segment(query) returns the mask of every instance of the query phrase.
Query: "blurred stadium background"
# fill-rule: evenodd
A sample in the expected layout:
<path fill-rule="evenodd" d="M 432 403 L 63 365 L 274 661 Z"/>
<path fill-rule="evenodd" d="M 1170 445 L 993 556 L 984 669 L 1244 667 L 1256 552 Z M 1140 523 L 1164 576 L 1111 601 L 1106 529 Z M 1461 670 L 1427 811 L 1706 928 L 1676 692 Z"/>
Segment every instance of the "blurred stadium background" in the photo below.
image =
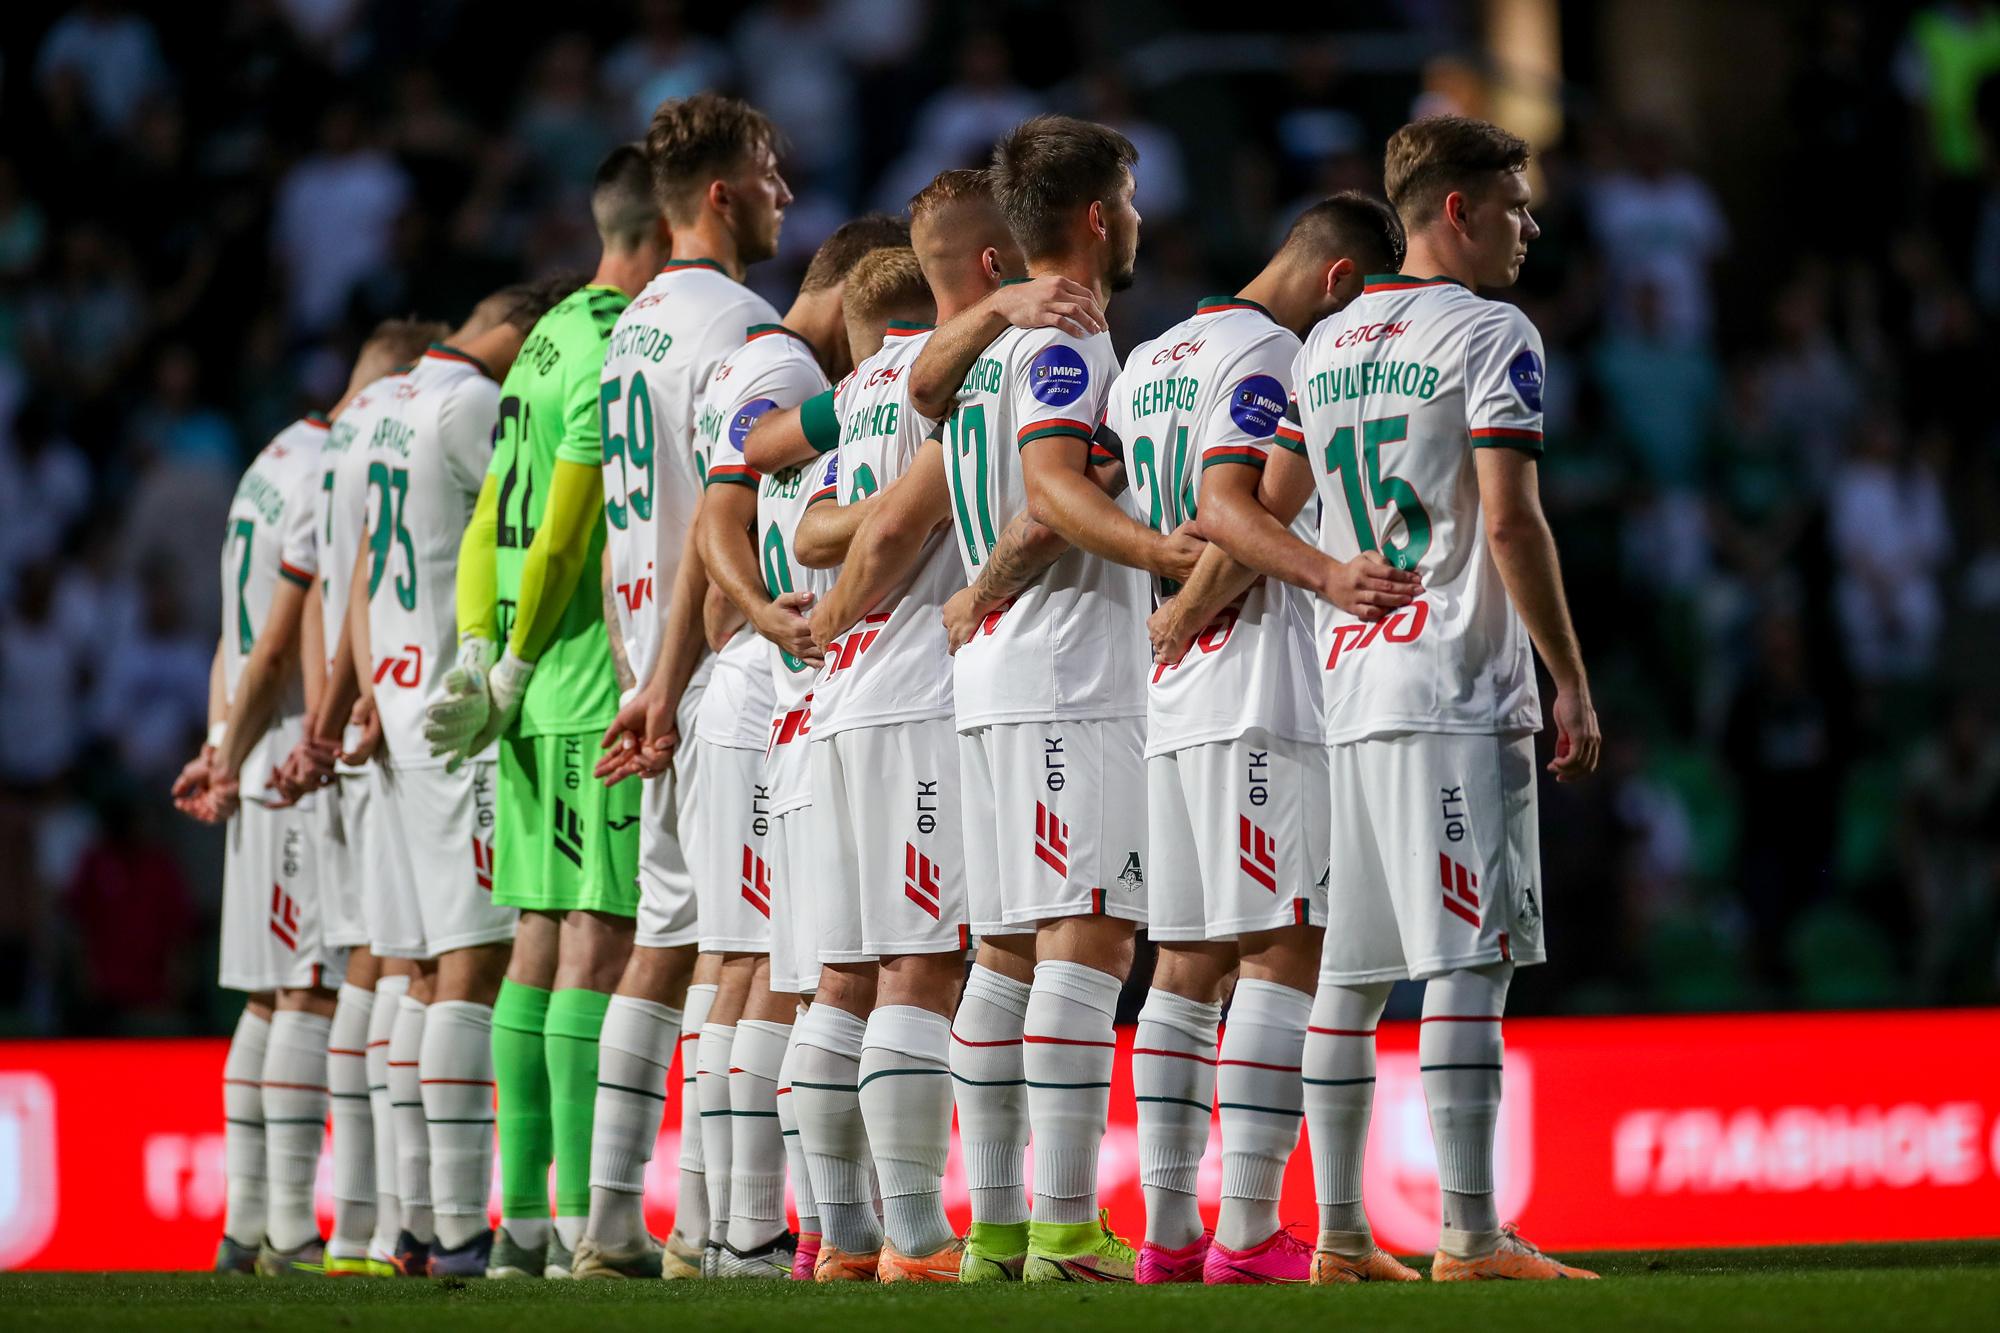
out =
<path fill-rule="evenodd" d="M 166 784 L 200 740 L 219 598 L 216 553 L 237 472 L 278 427 L 337 396 L 361 333 L 390 313 L 454 320 L 500 283 L 595 260 L 584 188 L 607 147 L 640 134 L 657 101 L 711 87 L 744 94 L 790 135 L 785 251 L 750 276 L 782 308 L 819 239 L 857 210 L 900 206 L 937 169 L 979 162 L 1000 130 L 1045 107 L 1112 122 L 1139 145 L 1140 280 L 1110 311 L 1121 351 L 1249 275 L 1299 208 L 1337 188 L 1379 189 L 1382 142 L 1410 117 L 1449 109 L 1492 117 L 1533 141 L 1541 237 L 1514 292 L 1547 338 L 1550 445 L 1542 478 L 1608 733 L 1608 763 L 1590 783 L 1542 792 L 1551 962 L 1516 981 L 1512 1013 L 1594 1014 L 1972 1004 L 1995 1000 L 2000 748 L 1990 713 L 2000 674 L 2000 439 L 1991 388 L 2000 320 L 2000 11 L 1985 3 L 1812 4 L 1773 0 L 1389 0 L 1209 7 L 1178 0 L 736 0 L 532 5 L 438 0 L 14 0 L 0 10 L 0 1036 L 226 1033 L 241 1000 L 213 986 L 221 839 L 170 811 Z"/>

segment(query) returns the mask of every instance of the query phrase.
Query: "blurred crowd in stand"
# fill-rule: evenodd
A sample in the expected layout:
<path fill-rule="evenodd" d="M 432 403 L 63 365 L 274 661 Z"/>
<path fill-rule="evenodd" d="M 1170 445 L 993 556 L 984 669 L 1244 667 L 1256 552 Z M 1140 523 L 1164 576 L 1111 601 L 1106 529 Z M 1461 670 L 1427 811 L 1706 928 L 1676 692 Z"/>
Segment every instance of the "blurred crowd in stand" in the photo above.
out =
<path fill-rule="evenodd" d="M 1145 221 L 1138 283 L 1110 311 L 1121 352 L 1246 278 L 1301 208 L 1339 188 L 1379 190 L 1382 141 L 1413 115 L 1488 109 L 1473 4 L 1404 0 L 1363 21 L 1402 55 L 1349 67 L 1337 34 L 1288 33 L 1274 68 L 1165 71 L 1140 42 L 1171 38 L 1180 20 L 1138 25 L 1117 6 L 1044 0 L 758 0 L 689 8 L 674 0 L 561 8 L 379 0 L 237 0 L 137 7 L 90 0 L 23 7 L 0 22 L 0 848 L 0 1033 L 218 1031 L 234 1004 L 212 986 L 220 839 L 170 814 L 164 790 L 203 732 L 224 513 L 243 465 L 279 427 L 338 396 L 360 336 L 383 316 L 455 319 L 504 281 L 595 261 L 586 185 L 607 148 L 640 135 L 659 101 L 713 87 L 749 97 L 782 126 L 794 203 L 780 254 L 750 277 L 782 309 L 819 240 L 857 210 L 895 210 L 939 169 L 980 163 L 1003 129 L 1044 109 L 1112 123 L 1140 148 L 1137 203 Z M 1714 150 L 1667 125 L 1612 117 L 1589 87 L 1565 88 L 1563 133 L 1534 164 L 1540 238 L 1514 291 L 1548 342 L 1548 435 L 1541 477 L 1606 725 L 1609 761 L 1592 782 L 1542 791 L 1551 962 L 1515 982 L 1518 1011 L 1590 1013 L 1981 1002 L 2000 998 L 2000 429 L 1988 379 L 2000 368 L 2000 10 L 1954 1 L 1895 10 L 1818 6 L 1792 42 L 1784 180 L 1756 216 L 1731 215 L 1703 169 Z"/>

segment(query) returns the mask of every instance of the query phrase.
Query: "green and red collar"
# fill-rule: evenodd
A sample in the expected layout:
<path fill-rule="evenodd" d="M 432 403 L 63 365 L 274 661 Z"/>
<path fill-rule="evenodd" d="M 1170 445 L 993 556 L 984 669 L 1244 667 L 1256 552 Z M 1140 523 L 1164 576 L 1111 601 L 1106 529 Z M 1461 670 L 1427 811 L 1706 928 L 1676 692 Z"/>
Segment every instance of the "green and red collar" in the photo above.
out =
<path fill-rule="evenodd" d="M 1465 289 L 1465 284 L 1449 277 L 1420 278 L 1403 274 L 1376 274 L 1366 276 L 1364 282 L 1364 294 L 1408 290 L 1441 286 L 1455 286 Z"/>
<path fill-rule="evenodd" d="M 1252 310 L 1276 322 L 1270 311 L 1259 303 L 1244 297 L 1227 295 L 1217 295 L 1203 298 L 1197 304 L 1196 315 L 1203 315 L 1232 310 Z"/>
<path fill-rule="evenodd" d="M 309 410 L 303 418 L 305 424 L 324 430 L 330 428 L 330 421 L 326 414 L 318 410 Z"/>
<path fill-rule="evenodd" d="M 707 258 L 696 258 L 694 259 L 670 259 L 662 266 L 661 273 L 695 267 L 705 267 L 729 277 L 727 270 L 717 261 Z"/>
<path fill-rule="evenodd" d="M 781 324 L 772 323 L 750 325 L 746 334 L 746 342 L 754 341 L 760 338 L 776 334 L 782 334 L 797 340 L 811 355 L 817 356 L 817 352 L 810 340 Z"/>
<path fill-rule="evenodd" d="M 472 355 L 441 342 L 433 342 L 424 354 L 425 357 L 458 362 L 470 365 L 489 378 L 496 378 L 483 361 Z"/>
<path fill-rule="evenodd" d="M 935 325 L 901 320 L 890 320 L 885 330 L 885 338 L 914 336 L 919 333 L 934 331 Z"/>

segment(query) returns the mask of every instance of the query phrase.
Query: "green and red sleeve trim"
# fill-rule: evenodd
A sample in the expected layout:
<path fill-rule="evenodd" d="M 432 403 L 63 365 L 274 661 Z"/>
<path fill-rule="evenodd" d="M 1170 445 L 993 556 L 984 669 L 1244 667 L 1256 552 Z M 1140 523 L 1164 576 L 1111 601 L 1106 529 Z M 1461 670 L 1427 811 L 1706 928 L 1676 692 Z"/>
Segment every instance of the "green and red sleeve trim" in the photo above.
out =
<path fill-rule="evenodd" d="M 1238 464 L 1262 469 L 1266 464 L 1266 456 L 1261 450 L 1239 447 L 1221 447 L 1205 453 L 1200 464 L 1204 470 L 1212 466 L 1227 464 Z"/>
<path fill-rule="evenodd" d="M 1283 421 L 1277 426 L 1273 439 L 1274 443 L 1301 456 L 1306 456 L 1307 452 L 1304 435 L 1298 425 L 1289 421 Z"/>
<path fill-rule="evenodd" d="M 424 357 L 457 362 L 470 365 L 489 378 L 496 378 L 482 360 L 470 354 L 440 342 L 433 342 L 424 354 Z"/>
<path fill-rule="evenodd" d="M 1069 419 L 1057 419 L 1053 418 L 1033 422 L 1022 428 L 1017 435 L 1017 447 L 1023 447 L 1028 443 L 1038 439 L 1054 437 L 1069 437 L 1090 440 L 1094 433 L 1093 428 L 1085 422 Z"/>
<path fill-rule="evenodd" d="M 1231 310 L 1252 310 L 1276 322 L 1269 310 L 1253 300 L 1239 296 L 1217 295 L 1202 298 L 1197 304 L 1196 315 L 1204 315 Z"/>
<path fill-rule="evenodd" d="M 1483 427 L 1470 430 L 1471 438 L 1475 440 L 1491 440 L 1497 443 L 1509 443 L 1519 441 L 1532 442 L 1538 444 L 1543 441 L 1543 433 L 1540 429 L 1508 427 Z"/>
<path fill-rule="evenodd" d="M 314 581 L 314 576 L 293 566 L 281 560 L 279 568 L 279 575 L 303 589 L 310 589 Z"/>
<path fill-rule="evenodd" d="M 1400 274 L 1377 274 L 1365 276 L 1364 284 L 1364 294 L 1408 290 L 1449 285 L 1464 287 L 1463 283 L 1448 277 L 1421 278 Z"/>
<path fill-rule="evenodd" d="M 697 267 L 705 267 L 728 277 L 727 271 L 718 261 L 706 258 L 696 258 L 694 259 L 672 259 L 666 262 L 660 271 L 664 273 L 676 270 Z"/>
<path fill-rule="evenodd" d="M 735 484 L 755 487 L 761 479 L 761 475 L 744 463 L 711 464 L 706 474 L 704 485 L 727 484 Z"/>
<path fill-rule="evenodd" d="M 837 390 L 828 389 L 806 400 L 799 409 L 800 426 L 808 442 L 816 454 L 824 455 L 838 446 L 840 437 L 840 427 L 835 405 Z"/>
<path fill-rule="evenodd" d="M 328 418 L 322 411 L 312 410 L 307 413 L 303 419 L 304 424 L 323 430 L 330 429 L 330 422 Z"/>
<path fill-rule="evenodd" d="M 809 497 L 807 503 L 808 508 L 824 500 L 837 498 L 837 485 L 829 484 L 820 488 Z"/>

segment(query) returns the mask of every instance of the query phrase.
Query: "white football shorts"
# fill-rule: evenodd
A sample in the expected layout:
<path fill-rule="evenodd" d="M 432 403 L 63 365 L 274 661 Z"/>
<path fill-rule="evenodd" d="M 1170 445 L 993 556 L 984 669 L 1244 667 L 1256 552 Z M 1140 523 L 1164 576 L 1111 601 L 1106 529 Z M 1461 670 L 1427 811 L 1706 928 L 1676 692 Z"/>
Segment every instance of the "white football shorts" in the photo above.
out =
<path fill-rule="evenodd" d="M 428 958 L 450 951 L 511 940 L 516 932 L 517 909 L 492 903 L 493 832 L 497 762 L 477 759 L 448 774 L 443 767 L 399 768 L 377 764 L 378 840 L 388 845 L 386 856 L 371 858 L 403 876 L 397 899 L 414 907 L 416 939 L 396 941 L 392 947 L 375 946 L 375 952 L 391 957 Z"/>
<path fill-rule="evenodd" d="M 363 779 L 350 782 L 336 780 L 305 799 L 300 805 L 313 828 L 319 855 L 318 877 L 324 934 L 329 944 L 349 948 L 367 946 L 368 938 L 361 900 L 362 868 L 356 844 L 349 837 L 343 797 L 349 786 L 361 786 Z"/>
<path fill-rule="evenodd" d="M 1192 746 L 1147 760 L 1150 891 L 1148 931 L 1154 941 L 1229 941 L 1241 933 L 1326 923 L 1328 771 L 1325 745 L 1274 737 L 1260 729 L 1231 740 Z"/>
<path fill-rule="evenodd" d="M 772 819 L 765 845 L 772 889 L 771 942 L 769 989 L 780 994 L 809 994 L 817 989 L 820 972 L 817 945 L 820 935 L 819 917 L 826 886 L 824 859 L 819 853 L 812 806 L 798 806 Z"/>
<path fill-rule="evenodd" d="M 693 876 L 698 907 L 699 948 L 702 952 L 767 954 L 771 948 L 771 878 L 764 843 L 771 830 L 762 750 L 723 746 L 697 738 L 689 748 L 695 752 L 689 783 L 691 790 L 681 809 L 681 826 L 692 834 L 684 847 Z"/>
<path fill-rule="evenodd" d="M 699 931 L 694 883 L 680 835 L 680 789 L 692 769 L 692 755 L 682 754 L 675 766 L 659 777 L 642 779 L 638 864 L 639 899 L 634 942 L 636 947 L 669 948 L 697 943 Z"/>
<path fill-rule="evenodd" d="M 960 797 L 960 743 L 949 718 L 853 728 L 813 741 L 811 753 L 819 874 L 819 956 L 822 962 L 853 963 L 887 956 L 957 952 L 969 947 L 970 935 Z"/>
<path fill-rule="evenodd" d="M 247 991 L 339 985 L 344 976 L 346 949 L 326 944 L 319 889 L 318 850 L 311 830 L 312 816 L 298 809 L 270 809 L 255 801 L 244 801 L 226 826 L 224 877 L 218 981 L 225 988 Z"/>
<path fill-rule="evenodd" d="M 1041 921 L 1081 915 L 1107 915 L 1145 924 L 1148 898 L 1145 871 L 1147 820 L 1144 716 L 1104 719 L 995 724 L 960 733 L 960 769 L 967 879 L 974 934 L 1027 934 Z"/>
<path fill-rule="evenodd" d="M 1404 733 L 1330 746 L 1331 846 L 1339 850 L 1331 865 L 1321 982 L 1347 985 L 1436 976 L 1457 969 L 1508 961 L 1523 965 L 1544 961 L 1535 761 L 1532 736 Z"/>

